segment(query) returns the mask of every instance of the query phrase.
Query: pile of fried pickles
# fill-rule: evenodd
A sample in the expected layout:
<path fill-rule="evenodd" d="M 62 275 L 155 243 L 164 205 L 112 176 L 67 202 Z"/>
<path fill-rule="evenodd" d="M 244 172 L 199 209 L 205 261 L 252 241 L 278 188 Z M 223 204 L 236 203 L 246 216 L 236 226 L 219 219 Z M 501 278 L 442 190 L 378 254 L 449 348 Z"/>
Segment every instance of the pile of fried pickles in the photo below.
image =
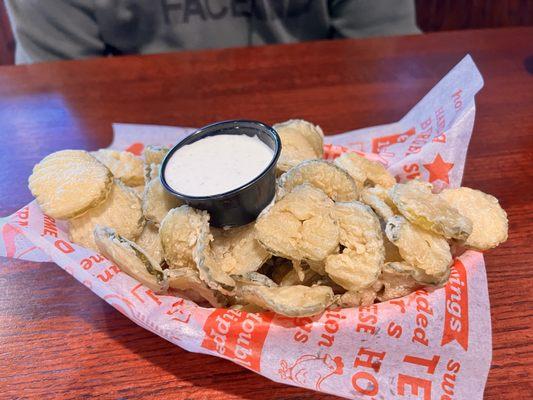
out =
<path fill-rule="evenodd" d="M 416 180 L 399 184 L 380 162 L 371 161 L 355 153 L 345 153 L 332 162 L 323 160 L 323 133 L 319 127 L 302 120 L 290 120 L 273 126 L 281 138 L 283 149 L 276 167 L 278 176 L 276 198 L 259 216 L 256 221 L 245 226 L 223 229 L 210 227 L 208 213 L 185 205 L 164 190 L 159 178 L 160 164 L 169 149 L 148 145 L 141 158 L 127 152 L 103 149 L 92 153 L 81 150 L 64 150 L 48 155 L 35 166 L 28 185 L 44 213 L 54 218 L 68 220 L 70 240 L 98 252 L 116 264 L 123 271 L 156 292 L 172 294 L 215 307 L 230 307 L 252 312 L 268 310 L 290 317 L 316 315 L 331 307 L 351 307 L 370 304 L 404 296 L 422 287 L 438 287 L 447 283 L 453 258 L 452 253 L 466 249 L 487 250 L 507 240 L 508 223 L 506 214 L 495 197 L 467 187 L 446 189 L 435 195 L 431 184 Z"/>

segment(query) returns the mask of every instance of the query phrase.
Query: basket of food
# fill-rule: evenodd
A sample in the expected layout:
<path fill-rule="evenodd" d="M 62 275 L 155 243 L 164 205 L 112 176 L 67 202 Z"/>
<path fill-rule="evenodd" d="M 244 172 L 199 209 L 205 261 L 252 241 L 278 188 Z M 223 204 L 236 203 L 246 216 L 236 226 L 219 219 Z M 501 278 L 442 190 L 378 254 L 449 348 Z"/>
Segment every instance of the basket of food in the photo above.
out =
<path fill-rule="evenodd" d="M 36 200 L 2 221 L 2 255 L 40 261 L 52 260 L 131 320 L 185 349 L 223 357 L 274 380 L 351 398 L 395 398 L 414 396 L 426 398 L 481 398 L 491 358 L 490 313 L 482 252 L 495 247 L 507 239 L 507 216 L 494 196 L 460 185 L 475 113 L 474 95 L 484 83 L 470 57 L 466 57 L 399 122 L 325 137 L 320 126 L 297 118 L 271 126 L 255 121 L 227 121 L 196 130 L 180 128 L 116 125 L 112 148 L 95 151 L 62 150 L 45 157 L 34 168 L 28 184 Z"/>

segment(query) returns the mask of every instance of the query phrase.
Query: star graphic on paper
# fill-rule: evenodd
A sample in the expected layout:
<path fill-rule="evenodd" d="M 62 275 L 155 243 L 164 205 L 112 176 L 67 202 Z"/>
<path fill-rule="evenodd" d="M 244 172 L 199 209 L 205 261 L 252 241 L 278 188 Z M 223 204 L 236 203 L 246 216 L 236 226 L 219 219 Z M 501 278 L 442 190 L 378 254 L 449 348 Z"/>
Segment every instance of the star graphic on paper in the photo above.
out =
<path fill-rule="evenodd" d="M 427 169 L 430 175 L 429 180 L 431 183 L 437 180 L 441 180 L 449 184 L 449 178 L 448 174 L 455 164 L 451 163 L 448 163 L 444 161 L 440 154 L 437 154 L 435 158 L 432 163 L 427 164 L 423 164 L 424 168 Z"/>

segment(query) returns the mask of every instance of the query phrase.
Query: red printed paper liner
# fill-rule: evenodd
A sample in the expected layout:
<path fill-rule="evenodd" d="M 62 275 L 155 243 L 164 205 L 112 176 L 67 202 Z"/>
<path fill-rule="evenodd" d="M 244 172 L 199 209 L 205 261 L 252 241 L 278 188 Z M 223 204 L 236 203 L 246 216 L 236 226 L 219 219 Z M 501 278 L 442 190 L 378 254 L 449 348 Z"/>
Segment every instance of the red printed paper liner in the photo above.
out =
<path fill-rule="evenodd" d="M 350 398 L 421 399 L 481 399 L 491 360 L 491 336 L 490 311 L 484 262 L 481 252 L 468 251 L 455 260 L 449 282 L 444 288 L 431 291 L 421 290 L 403 298 L 360 308 L 329 310 L 317 317 L 289 318 L 268 312 L 252 314 L 236 310 L 203 308 L 190 301 L 172 296 L 154 294 L 99 254 L 69 242 L 65 224 L 43 214 L 35 201 L 0 222 L 0 255 L 36 261 L 53 261 L 100 297 L 136 323 L 187 350 L 226 358 L 273 380 Z M 401 180 L 417 178 L 428 180 L 438 187 L 459 186 L 475 114 L 474 95 L 482 86 L 482 78 L 468 55 L 399 122 L 328 137 L 329 144 L 325 145 L 325 157 L 331 159 L 347 151 L 367 152 L 366 156 L 380 160 Z M 126 149 L 139 154 L 147 144 L 171 144 L 191 132 L 190 128 L 162 127 L 116 124 L 112 148 Z"/>
<path fill-rule="evenodd" d="M 38 247 L 67 272 L 137 324 L 190 351 L 216 355 L 230 360 L 276 381 L 351 398 L 399 398 L 413 396 L 426 399 L 481 398 L 491 358 L 490 313 L 484 264 L 481 252 L 469 251 L 455 260 L 449 282 L 444 288 L 432 291 L 420 290 L 403 298 L 356 309 L 329 310 L 317 317 L 288 318 L 268 312 L 252 314 L 237 310 L 202 308 L 187 300 L 171 296 L 159 296 L 137 282 L 99 254 L 69 242 L 60 223 L 42 213 L 37 204 L 33 202 L 4 221 L 2 232 L 17 232 L 3 237 L 3 243 L 10 243 L 11 255 L 24 257 L 27 243 Z"/>

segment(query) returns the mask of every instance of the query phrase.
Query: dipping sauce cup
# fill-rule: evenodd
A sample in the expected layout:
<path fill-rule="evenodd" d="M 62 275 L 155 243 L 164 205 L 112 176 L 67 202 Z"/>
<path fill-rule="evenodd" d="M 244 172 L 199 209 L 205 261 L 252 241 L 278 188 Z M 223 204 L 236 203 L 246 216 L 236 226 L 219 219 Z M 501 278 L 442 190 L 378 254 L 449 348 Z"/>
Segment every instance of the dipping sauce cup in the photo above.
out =
<path fill-rule="evenodd" d="M 276 184 L 275 167 L 281 151 L 281 141 L 276 131 L 271 127 L 258 121 L 242 120 L 231 120 L 215 123 L 201 128 L 175 145 L 168 153 L 162 162 L 160 174 L 161 183 L 166 190 L 193 208 L 205 210 L 210 214 L 210 225 L 217 227 L 232 227 L 244 225 L 255 220 L 260 213 L 274 198 L 276 190 Z M 256 137 L 270 148 L 273 153 L 271 161 L 264 170 L 247 183 L 223 193 L 206 196 L 191 196 L 177 191 L 169 185 L 166 175 L 167 164 L 176 151 L 185 146 L 214 135 L 246 135 L 250 137 Z"/>

